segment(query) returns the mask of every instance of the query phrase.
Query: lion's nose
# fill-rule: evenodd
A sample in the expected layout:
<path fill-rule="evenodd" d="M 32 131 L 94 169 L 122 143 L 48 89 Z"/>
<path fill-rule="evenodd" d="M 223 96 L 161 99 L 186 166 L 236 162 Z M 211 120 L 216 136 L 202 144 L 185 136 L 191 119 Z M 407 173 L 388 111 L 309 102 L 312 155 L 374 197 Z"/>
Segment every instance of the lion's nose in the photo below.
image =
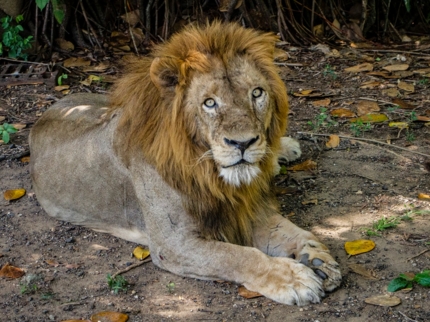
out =
<path fill-rule="evenodd" d="M 242 156 L 246 149 L 247 149 L 253 144 L 258 141 L 259 137 L 260 136 L 257 136 L 249 140 L 244 141 L 232 140 L 225 138 L 224 137 L 224 142 L 228 145 L 229 145 L 233 146 L 241 151 L 242 154 Z"/>

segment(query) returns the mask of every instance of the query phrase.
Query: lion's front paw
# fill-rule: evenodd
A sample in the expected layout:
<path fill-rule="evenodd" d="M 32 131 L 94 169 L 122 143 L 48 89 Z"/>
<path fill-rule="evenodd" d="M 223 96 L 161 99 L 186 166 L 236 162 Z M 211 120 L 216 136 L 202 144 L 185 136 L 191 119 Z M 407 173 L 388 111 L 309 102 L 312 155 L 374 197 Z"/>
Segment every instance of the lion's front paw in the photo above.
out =
<path fill-rule="evenodd" d="M 313 270 L 298 262 L 289 258 L 275 257 L 277 258 L 270 258 L 268 269 L 263 275 L 259 274 L 250 282 L 244 283 L 245 287 L 251 290 L 256 291 L 269 298 L 278 302 L 291 305 L 296 304 L 300 306 L 312 303 L 319 303 L 321 298 L 324 296 L 324 292 L 321 279 L 317 277 Z"/>
<path fill-rule="evenodd" d="M 281 140 L 281 148 L 278 157 L 279 160 L 286 162 L 291 162 L 297 159 L 301 156 L 302 151 L 301 153 L 300 145 L 298 141 L 290 137 L 282 137 Z"/>
<path fill-rule="evenodd" d="M 341 273 L 339 269 L 339 265 L 333 258 L 330 254 L 326 246 L 319 242 L 313 240 L 309 240 L 305 245 L 301 251 L 298 258 L 300 262 L 309 267 L 313 269 L 318 276 L 323 280 L 323 287 L 325 291 L 332 291 L 340 285 L 341 281 Z"/>

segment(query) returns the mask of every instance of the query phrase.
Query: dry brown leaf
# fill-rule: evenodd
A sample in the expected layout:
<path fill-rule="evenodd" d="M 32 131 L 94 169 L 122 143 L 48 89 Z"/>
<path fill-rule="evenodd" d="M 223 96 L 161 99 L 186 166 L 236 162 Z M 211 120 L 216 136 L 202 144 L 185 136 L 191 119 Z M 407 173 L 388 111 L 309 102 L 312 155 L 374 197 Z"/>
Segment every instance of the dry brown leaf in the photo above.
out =
<path fill-rule="evenodd" d="M 361 84 L 360 88 L 365 89 L 371 89 L 377 87 L 378 87 L 382 84 L 380 82 L 376 81 L 368 81 Z"/>
<path fill-rule="evenodd" d="M 415 73 L 422 74 L 426 74 L 430 73 L 430 68 L 426 68 L 422 69 L 418 69 L 413 71 Z"/>
<path fill-rule="evenodd" d="M 430 200 L 430 194 L 420 193 L 418 195 L 418 199 L 426 200 Z"/>
<path fill-rule="evenodd" d="M 115 312 L 103 311 L 105 312 L 100 312 L 95 314 L 91 316 L 91 321 L 94 322 L 126 322 L 128 319 L 128 315 L 119 312 Z"/>
<path fill-rule="evenodd" d="M 344 108 L 339 108 L 341 109 L 335 109 L 330 112 L 331 115 L 335 117 L 341 117 L 339 118 L 345 117 L 347 118 L 356 117 L 356 114 L 352 111 L 348 109 Z"/>
<path fill-rule="evenodd" d="M 372 71 L 374 67 L 373 64 L 369 63 L 363 63 L 347 68 L 345 68 L 344 71 L 349 72 L 353 72 L 355 73 L 368 71 Z"/>
<path fill-rule="evenodd" d="M 352 241 L 349 241 L 345 242 L 344 246 L 346 251 L 348 255 L 357 255 L 363 253 L 368 252 L 374 249 L 376 245 L 372 240 L 356 240 Z"/>
<path fill-rule="evenodd" d="M 84 57 L 71 57 L 67 59 L 66 59 L 63 64 L 66 68 L 72 67 L 76 67 L 89 66 L 91 63 L 92 62 L 88 59 Z"/>
<path fill-rule="evenodd" d="M 82 265 L 76 264 L 65 264 L 64 267 L 68 269 L 77 269 Z"/>
<path fill-rule="evenodd" d="M 316 107 L 327 107 L 331 102 L 332 101 L 328 98 L 325 99 L 314 101 L 311 103 Z"/>
<path fill-rule="evenodd" d="M 120 16 L 121 18 L 131 26 L 133 27 L 140 22 L 140 14 L 138 8 L 137 10 L 131 11 L 124 14 Z"/>
<path fill-rule="evenodd" d="M 24 163 L 29 163 L 30 161 L 30 156 L 25 156 L 21 158 L 20 161 Z"/>
<path fill-rule="evenodd" d="M 362 276 L 366 278 L 366 279 L 375 280 L 379 280 L 374 272 L 368 269 L 363 265 L 359 264 L 352 264 L 352 263 L 347 266 L 353 271 L 353 272 Z"/>
<path fill-rule="evenodd" d="M 6 190 L 4 193 L 4 199 L 8 201 L 15 200 L 20 198 L 25 195 L 26 190 L 22 188 L 18 189 L 16 189 Z"/>
<path fill-rule="evenodd" d="M 312 204 L 317 205 L 318 203 L 318 199 L 307 199 L 309 200 L 304 200 L 302 201 L 302 205 L 307 205 Z"/>
<path fill-rule="evenodd" d="M 62 50 L 67 51 L 72 51 L 74 50 L 74 46 L 72 42 L 66 40 L 61 38 L 57 38 L 55 41 L 56 43 Z"/>
<path fill-rule="evenodd" d="M 393 79 L 398 77 L 390 75 L 388 72 L 368 72 L 370 73 L 366 73 L 366 75 L 377 76 L 378 76 L 388 79 Z"/>
<path fill-rule="evenodd" d="M 25 128 L 26 126 L 26 124 L 18 123 L 14 123 L 12 124 L 16 130 L 20 130 Z"/>
<path fill-rule="evenodd" d="M 373 123 L 378 123 L 383 122 L 388 120 L 388 117 L 384 114 L 367 114 L 354 119 L 348 120 L 352 123 L 359 122 L 368 123 L 366 122 Z"/>
<path fill-rule="evenodd" d="M 411 71 L 396 71 L 398 72 L 394 72 L 391 74 L 397 78 L 406 78 L 411 76 L 415 74 Z"/>
<path fill-rule="evenodd" d="M 388 96 L 394 98 L 398 97 L 400 94 L 400 92 L 395 88 L 390 88 L 382 90 L 382 92 L 383 94 Z"/>
<path fill-rule="evenodd" d="M 335 148 L 339 145 L 340 141 L 340 139 L 338 135 L 331 135 L 329 136 L 329 140 L 330 141 L 326 142 L 326 147 L 331 148 Z"/>
<path fill-rule="evenodd" d="M 317 167 L 317 163 L 309 159 L 297 165 L 287 168 L 287 170 L 294 171 L 300 171 L 315 170 Z"/>
<path fill-rule="evenodd" d="M 56 267 L 60 266 L 60 263 L 56 262 L 58 261 L 52 260 L 45 260 L 46 263 L 51 266 Z"/>
<path fill-rule="evenodd" d="M 103 72 L 107 69 L 108 69 L 110 65 L 109 62 L 101 62 L 101 63 L 94 66 L 87 66 L 82 69 L 85 72 Z"/>
<path fill-rule="evenodd" d="M 25 273 L 22 269 L 13 266 L 8 263 L 7 263 L 1 268 L 0 273 L 0 277 L 13 278 L 18 278 L 22 277 Z"/>
<path fill-rule="evenodd" d="M 74 319 L 70 320 L 63 320 L 59 322 L 93 322 L 90 320 L 80 320 L 82 319 L 75 320 L 77 319 Z"/>
<path fill-rule="evenodd" d="M 386 307 L 391 307 L 399 305 L 401 303 L 401 299 L 395 296 L 391 296 L 387 294 L 383 295 L 378 295 L 367 298 L 365 300 L 366 303 L 369 304 Z"/>
<path fill-rule="evenodd" d="M 304 96 L 308 96 L 315 90 L 311 89 L 306 89 L 308 90 L 301 90 L 303 91 L 293 93 L 294 96 L 302 97 Z"/>
<path fill-rule="evenodd" d="M 66 90 L 70 88 L 70 85 L 58 85 L 60 86 L 56 86 L 55 85 L 54 90 L 60 92 L 64 90 Z"/>
<path fill-rule="evenodd" d="M 401 99 L 397 98 L 393 98 L 392 101 L 392 102 L 400 107 L 400 108 L 405 109 L 412 109 L 416 107 L 416 106 L 409 103 Z"/>
<path fill-rule="evenodd" d="M 425 116 L 420 115 L 416 117 L 416 121 L 426 122 L 430 122 L 430 117 L 426 116 Z"/>
<path fill-rule="evenodd" d="M 360 116 L 368 114 L 374 112 L 380 111 L 380 107 L 379 106 L 376 102 L 372 101 L 364 100 L 362 100 L 358 102 L 357 109 L 357 115 Z"/>
<path fill-rule="evenodd" d="M 264 296 L 257 292 L 251 291 L 247 289 L 243 286 L 240 286 L 238 289 L 238 294 L 243 297 L 247 299 L 258 298 L 256 297 L 260 297 Z"/>
<path fill-rule="evenodd" d="M 413 84 L 404 82 L 402 81 L 401 80 L 398 84 L 398 87 L 403 90 L 410 92 L 414 92 L 415 89 Z"/>
<path fill-rule="evenodd" d="M 382 68 L 390 72 L 397 71 L 403 71 L 408 69 L 409 68 L 409 64 L 393 64 L 395 65 L 389 65 Z"/>
<path fill-rule="evenodd" d="M 4 121 L 5 119 L 5 117 L 4 116 L 0 116 L 0 122 Z"/>
<path fill-rule="evenodd" d="M 146 258 L 150 255 L 150 253 L 149 249 L 145 249 L 145 248 L 141 246 L 137 246 L 133 251 L 133 254 L 137 259 L 142 260 Z"/>

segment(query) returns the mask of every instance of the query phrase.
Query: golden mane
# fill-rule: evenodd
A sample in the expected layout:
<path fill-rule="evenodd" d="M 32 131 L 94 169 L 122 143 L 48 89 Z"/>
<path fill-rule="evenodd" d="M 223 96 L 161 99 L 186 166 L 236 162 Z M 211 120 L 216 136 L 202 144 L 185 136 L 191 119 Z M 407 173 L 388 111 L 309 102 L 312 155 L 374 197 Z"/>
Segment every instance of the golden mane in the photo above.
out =
<path fill-rule="evenodd" d="M 189 213 L 198 223 L 202 237 L 209 238 L 245 245 L 252 245 L 252 228 L 276 207 L 274 197 L 269 188 L 273 169 L 273 156 L 266 156 L 261 167 L 262 172 L 251 184 L 237 187 L 226 184 L 220 176 L 213 160 L 201 157 L 208 149 L 203 141 L 195 120 L 183 113 L 183 99 L 193 70 L 204 72 L 211 68 L 206 58 L 208 54 L 217 57 L 225 63 L 237 56 L 243 56 L 253 62 L 270 83 L 273 114 L 267 136 L 267 141 L 270 149 L 276 156 L 280 143 L 280 137 L 284 135 L 286 127 L 288 108 L 286 89 L 273 62 L 275 44 L 278 39 L 275 35 L 241 27 L 235 23 L 224 24 L 216 21 L 201 28 L 189 26 L 179 33 L 172 36 L 169 41 L 156 47 L 150 57 L 141 58 L 128 66 L 125 76 L 118 81 L 111 96 L 111 114 L 121 113 L 120 123 L 116 136 L 121 138 L 116 149 L 123 159 L 130 161 L 137 148 L 143 155 L 144 160 L 154 166 L 167 183 L 182 193 L 184 205 Z"/>

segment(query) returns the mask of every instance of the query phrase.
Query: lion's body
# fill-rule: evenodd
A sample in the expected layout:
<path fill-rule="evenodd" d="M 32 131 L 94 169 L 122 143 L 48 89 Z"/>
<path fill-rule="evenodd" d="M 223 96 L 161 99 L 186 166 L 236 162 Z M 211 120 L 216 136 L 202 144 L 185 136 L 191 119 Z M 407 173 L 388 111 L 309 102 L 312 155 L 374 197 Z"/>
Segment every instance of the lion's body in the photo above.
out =
<path fill-rule="evenodd" d="M 294 141 L 281 138 L 285 131 L 288 108 L 286 90 L 272 62 L 276 37 L 230 24 L 226 25 L 216 23 L 202 28 L 188 28 L 154 51 L 153 56 L 136 61 L 116 86 L 110 101 L 98 94 L 73 95 L 60 101 L 45 113 L 32 130 L 30 140 L 32 160 L 31 169 L 36 195 L 48 215 L 149 246 L 154 264 L 178 274 L 205 279 L 224 279 L 237 282 L 280 302 L 302 304 L 318 301 L 324 289 L 331 290 L 340 284 L 340 272 L 324 245 L 320 244 L 313 235 L 298 228 L 278 214 L 277 205 L 270 186 L 279 153 L 290 159 L 300 150 Z M 286 256 L 299 258 L 315 269 L 324 282 L 309 268 Z"/>

